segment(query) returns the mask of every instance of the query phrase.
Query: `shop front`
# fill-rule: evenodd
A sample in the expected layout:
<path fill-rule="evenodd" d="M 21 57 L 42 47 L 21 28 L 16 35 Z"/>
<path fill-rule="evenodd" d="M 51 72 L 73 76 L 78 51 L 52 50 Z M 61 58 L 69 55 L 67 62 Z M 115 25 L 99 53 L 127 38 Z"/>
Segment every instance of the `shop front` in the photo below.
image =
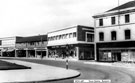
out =
<path fill-rule="evenodd" d="M 135 44 L 132 44 L 135 42 L 131 41 L 127 41 L 129 42 L 117 42 L 105 43 L 101 43 L 99 44 L 98 42 L 97 47 L 97 60 L 100 61 L 110 61 L 115 62 L 119 61 L 126 62 L 134 62 L 135 60 Z"/>
<path fill-rule="evenodd" d="M 67 57 L 68 55 L 68 58 L 80 60 L 94 60 L 94 46 L 88 45 L 82 45 L 78 44 L 80 45 L 76 44 L 78 45 L 69 45 L 69 46 L 67 50 L 67 45 L 59 46 L 52 46 L 48 47 L 48 57 L 53 58 L 62 58 L 63 59 Z"/>

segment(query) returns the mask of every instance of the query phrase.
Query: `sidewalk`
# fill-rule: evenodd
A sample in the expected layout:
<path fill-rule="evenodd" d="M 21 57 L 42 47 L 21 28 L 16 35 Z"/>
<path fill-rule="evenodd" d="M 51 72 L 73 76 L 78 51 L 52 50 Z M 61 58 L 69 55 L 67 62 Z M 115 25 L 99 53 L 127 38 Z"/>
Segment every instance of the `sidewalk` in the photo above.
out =
<path fill-rule="evenodd" d="M 84 63 L 84 64 L 88 64 L 99 65 L 106 66 L 119 67 L 127 68 L 131 69 L 135 69 L 135 64 L 134 63 L 130 63 L 116 62 L 109 63 L 107 62 L 98 62 L 94 61 L 96 62 L 87 61 L 85 62 Z"/>
<path fill-rule="evenodd" d="M 43 65 L 35 63 L 27 62 L 16 60 L 7 60 L 3 59 L 4 61 L 8 61 L 9 62 L 18 64 L 28 66 L 32 68 L 32 69 L 15 70 L 10 70 L 0 71 L 0 82 L 32 82 L 47 81 L 51 81 L 64 79 L 76 77 L 80 75 L 80 72 L 73 70 L 67 69 L 69 70 L 67 70 L 63 68 L 56 67 L 45 65 Z"/>

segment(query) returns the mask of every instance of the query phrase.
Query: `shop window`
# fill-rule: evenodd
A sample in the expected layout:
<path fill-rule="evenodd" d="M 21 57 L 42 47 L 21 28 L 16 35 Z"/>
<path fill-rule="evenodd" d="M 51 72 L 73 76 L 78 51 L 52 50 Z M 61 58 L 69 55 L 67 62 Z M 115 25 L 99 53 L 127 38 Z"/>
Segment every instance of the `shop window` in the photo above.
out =
<path fill-rule="evenodd" d="M 131 15 L 127 14 L 125 16 L 125 23 L 129 23 L 130 21 L 130 16 Z"/>
<path fill-rule="evenodd" d="M 105 33 L 101 32 L 99 34 L 99 41 L 104 41 L 104 34 Z"/>
<path fill-rule="evenodd" d="M 99 26 L 103 26 L 103 19 L 99 19 Z"/>
<path fill-rule="evenodd" d="M 74 32 L 73 35 L 73 37 L 76 37 L 76 32 Z"/>
<path fill-rule="evenodd" d="M 116 40 L 117 36 L 116 38 L 116 31 L 112 31 L 111 34 L 111 40 Z"/>
<path fill-rule="evenodd" d="M 112 25 L 115 24 L 115 17 L 111 17 L 111 21 Z"/>
<path fill-rule="evenodd" d="M 86 41 L 89 42 L 94 42 L 94 34 L 88 33 L 86 33 Z"/>
<path fill-rule="evenodd" d="M 131 34 L 130 30 L 125 30 L 125 39 L 130 39 L 131 38 Z"/>

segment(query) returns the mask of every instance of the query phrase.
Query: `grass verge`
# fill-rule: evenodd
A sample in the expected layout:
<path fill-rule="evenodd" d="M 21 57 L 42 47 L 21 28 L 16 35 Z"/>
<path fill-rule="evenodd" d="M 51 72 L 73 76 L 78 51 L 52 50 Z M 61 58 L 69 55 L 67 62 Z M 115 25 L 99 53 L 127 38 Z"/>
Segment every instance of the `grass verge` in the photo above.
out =
<path fill-rule="evenodd" d="M 27 67 L 22 65 L 14 64 L 16 63 L 11 63 L 4 61 L 0 60 L 0 70 L 10 70 L 23 69 L 31 69 L 31 67 Z"/>

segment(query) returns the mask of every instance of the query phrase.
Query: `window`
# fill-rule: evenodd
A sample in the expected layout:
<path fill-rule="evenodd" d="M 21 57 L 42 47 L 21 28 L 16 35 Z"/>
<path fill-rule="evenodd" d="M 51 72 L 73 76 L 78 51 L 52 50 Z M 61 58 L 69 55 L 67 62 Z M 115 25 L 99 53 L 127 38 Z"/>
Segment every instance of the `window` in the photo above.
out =
<path fill-rule="evenodd" d="M 94 42 L 94 34 L 86 33 L 86 41 L 89 42 Z"/>
<path fill-rule="evenodd" d="M 54 40 L 52 39 L 54 38 L 50 37 L 50 41 Z"/>
<path fill-rule="evenodd" d="M 112 31 L 111 34 L 111 40 L 116 40 L 117 39 L 116 35 L 116 31 Z"/>
<path fill-rule="evenodd" d="M 99 34 L 99 41 L 104 41 L 104 34 L 105 33 L 101 32 Z"/>
<path fill-rule="evenodd" d="M 30 42 L 30 45 L 34 45 L 34 42 Z"/>
<path fill-rule="evenodd" d="M 63 34 L 63 39 L 67 38 L 66 37 L 66 34 Z"/>
<path fill-rule="evenodd" d="M 68 38 L 68 34 L 67 33 L 65 38 Z"/>
<path fill-rule="evenodd" d="M 56 37 L 56 40 L 60 39 L 59 38 L 58 34 Z"/>
<path fill-rule="evenodd" d="M 53 40 L 56 40 L 56 36 L 52 37 L 55 39 Z"/>
<path fill-rule="evenodd" d="M 115 17 L 111 17 L 112 26 L 114 23 L 115 25 Z"/>
<path fill-rule="evenodd" d="M 48 41 L 50 41 L 50 37 L 48 37 Z"/>
<path fill-rule="evenodd" d="M 99 19 L 99 26 L 103 26 L 103 19 Z"/>
<path fill-rule="evenodd" d="M 69 38 L 70 38 L 74 35 L 72 33 L 69 33 Z"/>
<path fill-rule="evenodd" d="M 59 39 L 61 39 L 61 35 L 59 35 Z"/>
<path fill-rule="evenodd" d="M 131 34 L 130 30 L 125 30 L 125 39 L 130 39 L 131 38 Z"/>
<path fill-rule="evenodd" d="M 125 14 L 125 23 L 131 22 L 130 21 L 130 17 L 128 13 L 126 16 Z"/>
<path fill-rule="evenodd" d="M 0 40 L 0 45 L 2 45 L 2 40 Z"/>
<path fill-rule="evenodd" d="M 76 32 L 74 32 L 73 35 L 73 37 L 76 37 Z"/>

